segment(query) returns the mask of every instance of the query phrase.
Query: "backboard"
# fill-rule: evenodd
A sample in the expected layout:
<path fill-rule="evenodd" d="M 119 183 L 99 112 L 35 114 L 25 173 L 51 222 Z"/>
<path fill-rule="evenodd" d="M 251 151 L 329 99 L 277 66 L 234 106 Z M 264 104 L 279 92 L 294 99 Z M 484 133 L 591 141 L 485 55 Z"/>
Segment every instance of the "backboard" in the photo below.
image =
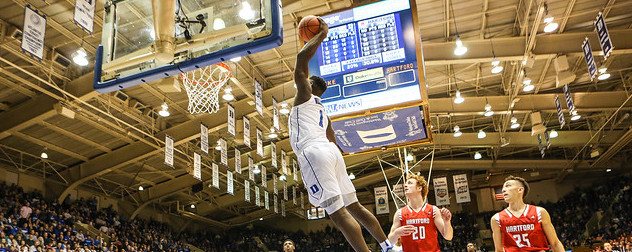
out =
<path fill-rule="evenodd" d="M 110 92 L 179 74 L 234 58 L 267 50 L 280 46 L 283 42 L 281 0 L 229 0 L 107 0 L 105 6 L 104 22 L 102 36 L 102 43 L 97 50 L 95 69 L 94 90 L 103 93 Z"/>

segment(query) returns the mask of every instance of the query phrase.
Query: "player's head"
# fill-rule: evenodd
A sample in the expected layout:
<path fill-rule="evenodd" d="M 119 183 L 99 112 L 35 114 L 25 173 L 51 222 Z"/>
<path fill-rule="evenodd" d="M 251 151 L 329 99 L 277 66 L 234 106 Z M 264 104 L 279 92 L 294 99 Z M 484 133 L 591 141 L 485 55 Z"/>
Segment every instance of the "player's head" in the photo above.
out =
<path fill-rule="evenodd" d="M 467 252 L 473 252 L 475 251 L 475 247 L 474 243 L 470 242 L 467 245 Z"/>
<path fill-rule="evenodd" d="M 319 97 L 326 91 L 327 87 L 325 80 L 322 77 L 313 75 L 309 77 L 309 81 L 312 87 L 312 94 Z"/>
<path fill-rule="evenodd" d="M 527 182 L 524 178 L 515 176 L 508 176 L 505 180 L 502 190 L 505 202 L 508 202 L 518 200 L 524 201 L 524 199 L 528 194 L 529 190 L 529 186 Z"/>
<path fill-rule="evenodd" d="M 288 239 L 284 241 L 283 246 L 283 251 L 286 252 L 294 252 L 295 248 L 294 242 L 292 240 Z"/>
<path fill-rule="evenodd" d="M 603 244 L 604 250 L 605 251 L 612 251 L 612 245 L 609 243 L 607 242 Z"/>
<path fill-rule="evenodd" d="M 408 174 L 408 177 L 404 186 L 404 190 L 407 197 L 409 198 L 416 195 L 421 195 L 422 198 L 426 198 L 426 197 L 428 193 L 428 185 L 424 177 L 419 175 L 413 174 Z"/>

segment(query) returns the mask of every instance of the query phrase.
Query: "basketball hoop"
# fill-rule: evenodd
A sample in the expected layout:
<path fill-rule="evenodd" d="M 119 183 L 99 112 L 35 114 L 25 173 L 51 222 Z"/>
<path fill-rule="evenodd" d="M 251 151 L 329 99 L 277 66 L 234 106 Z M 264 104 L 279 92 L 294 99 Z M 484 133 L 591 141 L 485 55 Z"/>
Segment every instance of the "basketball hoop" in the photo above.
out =
<path fill-rule="evenodd" d="M 230 78 L 230 69 L 225 63 L 219 63 L 200 68 L 186 73 L 181 74 L 182 79 L 189 99 L 188 110 L 191 114 L 208 113 L 215 113 L 219 108 L 219 103 L 218 94 L 221 88 Z"/>

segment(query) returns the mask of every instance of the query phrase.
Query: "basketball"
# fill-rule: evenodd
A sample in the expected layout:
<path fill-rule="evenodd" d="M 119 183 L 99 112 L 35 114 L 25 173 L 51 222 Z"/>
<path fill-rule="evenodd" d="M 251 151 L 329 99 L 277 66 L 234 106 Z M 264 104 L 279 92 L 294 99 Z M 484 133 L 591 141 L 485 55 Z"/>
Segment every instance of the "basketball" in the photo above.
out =
<path fill-rule="evenodd" d="M 299 24 L 299 35 L 302 40 L 306 42 L 312 39 L 315 35 L 319 33 L 320 29 L 320 22 L 316 16 L 310 15 L 303 18 L 302 19 Z"/>

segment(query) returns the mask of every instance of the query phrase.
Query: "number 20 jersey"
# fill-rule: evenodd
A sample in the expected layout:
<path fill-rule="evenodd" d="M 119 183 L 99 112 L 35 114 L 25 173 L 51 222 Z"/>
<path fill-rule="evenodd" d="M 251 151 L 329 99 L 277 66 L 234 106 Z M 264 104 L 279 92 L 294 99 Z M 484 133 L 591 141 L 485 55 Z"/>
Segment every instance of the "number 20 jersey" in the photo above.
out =
<path fill-rule="evenodd" d="M 408 206 L 401 208 L 400 215 L 400 226 L 411 225 L 415 227 L 415 231 L 410 235 L 401 237 L 401 243 L 404 252 L 416 252 L 429 251 L 436 252 L 440 251 L 438 243 L 438 232 L 434 221 L 434 217 L 438 212 L 438 208 L 432 205 L 426 203 L 418 213 Z"/>
<path fill-rule="evenodd" d="M 516 217 L 507 209 L 505 209 L 494 216 L 501 229 L 503 247 L 505 252 L 524 251 L 547 251 L 549 247 L 545 234 L 542 228 L 541 208 L 531 205 L 526 205 L 526 208 L 521 216 Z"/>

